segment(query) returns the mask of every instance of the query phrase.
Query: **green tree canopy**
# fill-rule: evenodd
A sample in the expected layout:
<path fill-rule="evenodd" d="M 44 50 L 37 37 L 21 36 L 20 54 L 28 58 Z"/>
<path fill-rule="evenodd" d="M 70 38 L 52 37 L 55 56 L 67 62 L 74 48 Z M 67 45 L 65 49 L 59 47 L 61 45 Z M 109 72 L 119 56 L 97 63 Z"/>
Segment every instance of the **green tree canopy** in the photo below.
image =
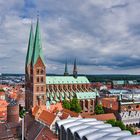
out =
<path fill-rule="evenodd" d="M 2 89 L 0 89 L 0 92 L 4 92 L 4 90 Z"/>
<path fill-rule="evenodd" d="M 127 129 L 126 128 L 123 122 L 121 121 L 116 121 L 115 124 L 115 126 L 117 126 L 121 128 L 123 130 Z"/>
<path fill-rule="evenodd" d="M 73 98 L 71 102 L 70 101 L 70 106 L 71 106 L 70 110 L 75 112 L 80 113 L 81 111 L 82 110 L 77 98 Z"/>
<path fill-rule="evenodd" d="M 104 110 L 102 106 L 103 105 L 96 105 L 95 108 L 95 113 L 98 114 L 104 114 Z"/>
<path fill-rule="evenodd" d="M 65 100 L 62 102 L 63 107 L 67 109 L 70 109 L 71 108 L 70 103 L 69 101 Z"/>
<path fill-rule="evenodd" d="M 75 112 L 80 113 L 81 111 L 82 110 L 77 98 L 74 98 L 70 101 L 64 100 L 62 103 L 63 107 L 70 110 Z"/>
<path fill-rule="evenodd" d="M 121 128 L 123 130 L 127 130 L 131 132 L 133 135 L 134 133 L 134 132 L 133 128 L 127 126 L 126 127 L 122 121 L 114 120 L 109 120 L 105 122 L 108 123 L 112 125 L 112 126 L 116 126 Z"/>
<path fill-rule="evenodd" d="M 107 120 L 106 123 L 108 123 L 112 125 L 113 126 L 115 126 L 116 120 L 112 119 L 111 120 Z"/>
<path fill-rule="evenodd" d="M 130 131 L 133 135 L 134 133 L 134 129 L 128 126 L 126 126 L 126 130 Z"/>
<path fill-rule="evenodd" d="M 25 115 L 26 114 L 26 110 L 23 108 L 22 108 L 19 113 L 20 118 L 23 118 Z"/>

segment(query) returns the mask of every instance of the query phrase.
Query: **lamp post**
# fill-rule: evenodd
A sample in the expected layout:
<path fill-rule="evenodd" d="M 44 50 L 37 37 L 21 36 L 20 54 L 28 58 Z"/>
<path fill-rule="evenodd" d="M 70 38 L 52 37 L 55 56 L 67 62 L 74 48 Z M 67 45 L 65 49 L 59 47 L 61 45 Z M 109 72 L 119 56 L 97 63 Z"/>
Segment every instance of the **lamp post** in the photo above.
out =
<path fill-rule="evenodd" d="M 22 140 L 24 140 L 24 120 L 26 112 L 26 111 L 23 107 L 22 110 L 20 112 L 20 116 L 22 119 Z"/>
<path fill-rule="evenodd" d="M 24 140 L 24 116 L 22 119 L 22 140 Z"/>

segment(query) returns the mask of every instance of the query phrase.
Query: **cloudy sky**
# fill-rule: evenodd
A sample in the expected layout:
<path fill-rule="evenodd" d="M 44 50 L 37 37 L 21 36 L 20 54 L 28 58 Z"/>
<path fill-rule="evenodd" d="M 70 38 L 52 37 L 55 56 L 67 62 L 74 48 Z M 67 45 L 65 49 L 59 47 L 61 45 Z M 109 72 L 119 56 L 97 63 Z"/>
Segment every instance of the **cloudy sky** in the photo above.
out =
<path fill-rule="evenodd" d="M 77 57 L 78 69 L 79 73 L 86 74 L 140 74 L 140 0 L 0 0 L 0 73 L 24 73 L 24 69 L 30 26 L 32 20 L 35 30 L 37 11 L 39 11 L 40 19 L 40 26 L 43 48 L 46 64 L 47 73 L 57 73 L 62 74 L 63 72 L 65 60 L 67 59 L 69 64 L 68 68 L 70 73 L 72 72 L 73 60 Z"/>

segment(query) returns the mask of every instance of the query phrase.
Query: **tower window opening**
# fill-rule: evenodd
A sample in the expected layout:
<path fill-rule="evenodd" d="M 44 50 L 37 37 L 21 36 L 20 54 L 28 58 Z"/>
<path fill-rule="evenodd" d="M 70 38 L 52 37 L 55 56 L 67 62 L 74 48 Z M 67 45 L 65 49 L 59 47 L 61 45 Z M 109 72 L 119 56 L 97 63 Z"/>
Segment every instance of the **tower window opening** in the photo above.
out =
<path fill-rule="evenodd" d="M 39 87 L 37 87 L 37 93 L 39 91 Z"/>
<path fill-rule="evenodd" d="M 128 109 L 131 109 L 131 106 L 128 106 Z"/>
<path fill-rule="evenodd" d="M 136 108 L 139 108 L 139 105 L 137 105 Z"/>
<path fill-rule="evenodd" d="M 44 74 L 44 70 L 42 68 L 41 73 L 42 74 Z"/>
<path fill-rule="evenodd" d="M 39 69 L 37 69 L 37 74 L 39 74 Z"/>
<path fill-rule="evenodd" d="M 37 83 L 39 83 L 39 77 L 37 77 Z"/>
<path fill-rule="evenodd" d="M 41 91 L 44 91 L 43 87 L 41 87 Z"/>
<path fill-rule="evenodd" d="M 41 82 L 44 82 L 44 80 L 42 76 L 41 78 Z"/>

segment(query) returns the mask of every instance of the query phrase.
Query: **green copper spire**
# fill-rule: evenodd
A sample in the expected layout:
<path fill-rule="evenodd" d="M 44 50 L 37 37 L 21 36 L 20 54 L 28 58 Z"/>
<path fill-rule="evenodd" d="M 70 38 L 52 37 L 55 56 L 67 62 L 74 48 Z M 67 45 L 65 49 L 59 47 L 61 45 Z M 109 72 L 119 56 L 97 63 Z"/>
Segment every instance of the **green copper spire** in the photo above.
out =
<path fill-rule="evenodd" d="M 73 75 L 76 79 L 77 77 L 77 69 L 76 58 L 75 58 L 74 62 Z"/>
<path fill-rule="evenodd" d="M 76 59 L 75 57 L 74 64 L 74 71 L 77 71 L 77 68 Z"/>
<path fill-rule="evenodd" d="M 68 76 L 69 75 L 68 72 L 67 64 L 67 60 L 66 59 L 65 67 L 64 76 Z"/>
<path fill-rule="evenodd" d="M 34 39 L 33 28 L 31 23 L 30 36 L 29 37 L 28 48 L 26 58 L 26 66 L 30 64 L 31 62 L 31 60 L 33 52 Z"/>
<path fill-rule="evenodd" d="M 43 56 L 42 47 L 41 38 L 39 26 L 39 17 L 37 20 L 36 29 L 34 43 L 34 47 L 32 59 L 32 64 L 34 65 L 39 57 L 40 57 L 42 61 L 44 64 L 45 65 L 44 57 Z"/>

